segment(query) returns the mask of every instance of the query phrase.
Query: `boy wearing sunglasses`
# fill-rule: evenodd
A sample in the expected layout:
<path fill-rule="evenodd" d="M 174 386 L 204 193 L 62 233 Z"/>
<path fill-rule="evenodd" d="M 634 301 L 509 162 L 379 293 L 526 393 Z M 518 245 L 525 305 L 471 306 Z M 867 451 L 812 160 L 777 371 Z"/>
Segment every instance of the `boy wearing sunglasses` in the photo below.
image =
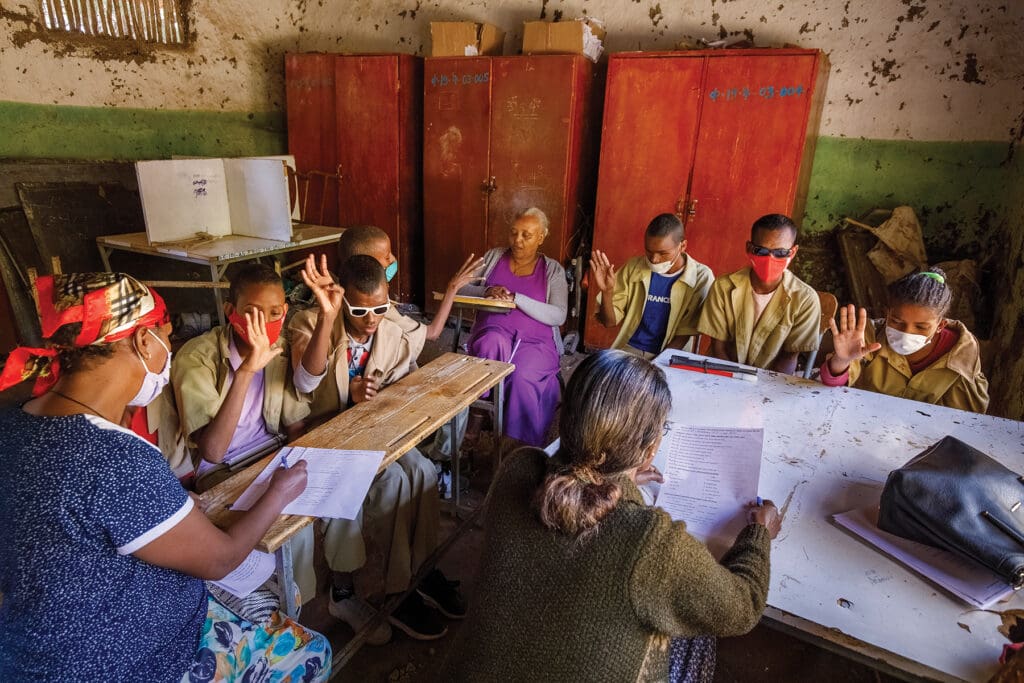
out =
<path fill-rule="evenodd" d="M 374 400 L 379 390 L 409 374 L 415 346 L 407 333 L 387 316 L 391 310 L 385 268 L 370 255 L 353 255 L 341 265 L 340 285 L 325 276 L 326 262 L 322 259 L 320 272 L 308 261 L 304 278 L 321 306 L 296 315 L 290 325 L 295 383 L 300 391 L 312 393 L 312 416 L 328 417 L 357 404 Z M 384 557 L 380 571 L 375 574 L 372 567 L 363 568 L 362 580 L 389 594 L 405 592 L 419 566 L 438 547 L 439 499 L 435 467 L 414 448 L 376 477 L 357 520 L 326 520 L 324 551 L 334 579 L 328 611 L 358 631 L 377 611 L 354 593 L 353 573 L 366 563 L 366 538 Z M 452 618 L 463 618 L 466 604 L 452 583 L 435 569 L 389 618 L 391 624 L 419 640 L 440 638 L 448 631 L 436 611 Z M 368 637 L 369 644 L 383 644 L 391 638 L 391 628 L 384 622 Z"/>
<path fill-rule="evenodd" d="M 746 251 L 750 265 L 731 274 L 720 277 L 713 284 L 703 309 L 698 327 L 700 333 L 711 337 L 710 356 L 789 374 L 795 373 L 799 354 L 817 349 L 819 342 L 820 304 L 816 291 L 789 271 L 788 267 L 797 252 L 797 228 L 789 217 L 779 214 L 767 214 L 753 224 Z"/>

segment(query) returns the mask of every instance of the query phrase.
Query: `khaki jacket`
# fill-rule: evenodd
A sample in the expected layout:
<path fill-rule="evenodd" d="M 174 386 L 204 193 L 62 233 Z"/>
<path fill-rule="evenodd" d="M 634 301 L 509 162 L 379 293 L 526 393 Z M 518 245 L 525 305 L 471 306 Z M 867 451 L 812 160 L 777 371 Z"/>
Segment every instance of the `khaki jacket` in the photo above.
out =
<path fill-rule="evenodd" d="M 978 340 L 960 321 L 948 320 L 947 327 L 960 335 L 952 349 L 928 367 L 913 375 L 905 356 L 898 354 L 889 347 L 884 332 L 885 320 L 876 320 L 865 329 L 865 341 L 869 345 L 878 340 L 882 345 L 881 349 L 852 364 L 849 369 L 849 386 L 885 394 L 978 413 L 985 413 L 989 402 L 988 382 L 981 370 Z"/>
<path fill-rule="evenodd" d="M 167 461 L 170 468 L 177 478 L 187 475 L 193 468 L 186 446 L 185 436 L 181 433 L 178 414 L 175 402 L 173 386 L 167 385 L 152 403 L 146 406 L 147 429 L 151 433 L 156 432 L 159 449 Z M 178 360 L 176 355 L 173 360 Z"/>
<path fill-rule="evenodd" d="M 231 384 L 227 381 L 231 372 L 229 348 L 230 326 L 220 326 L 187 342 L 174 357 L 171 370 L 171 377 L 183 432 L 191 449 L 197 448 L 191 435 L 212 421 L 226 397 Z M 298 422 L 309 415 L 309 398 L 298 394 L 291 379 L 291 371 L 288 354 L 288 344 L 283 334 L 273 347 L 283 349 L 284 353 L 274 358 L 264 369 L 263 415 L 268 431 L 281 433 L 284 427 Z"/>
<path fill-rule="evenodd" d="M 672 285 L 670 292 L 670 309 L 666 333 L 661 345 L 663 350 L 675 336 L 692 336 L 698 333 L 697 327 L 704 302 L 714 279 L 711 269 L 688 255 L 683 274 Z M 627 345 L 641 322 L 646 305 L 652 274 L 643 256 L 630 258 L 617 273 L 613 298 L 615 320 L 610 322 L 621 326 L 611 348 L 621 349 Z M 601 305 L 602 296 L 599 292 L 596 304 Z"/>
<path fill-rule="evenodd" d="M 712 338 L 735 344 L 737 362 L 767 369 L 781 352 L 809 352 L 818 348 L 820 340 L 820 302 L 816 291 L 789 271 L 785 271 L 781 285 L 765 309 L 759 321 L 754 325 L 754 309 L 750 279 L 750 266 L 716 279 L 705 302 L 698 326 L 699 332 Z"/>
<path fill-rule="evenodd" d="M 339 314 L 332 329 L 328 353 L 326 375 L 312 394 L 311 413 L 313 417 L 336 414 L 348 407 L 349 395 L 349 381 L 347 352 L 349 343 L 344 324 L 344 314 Z M 364 373 L 367 378 L 380 373 L 382 387 L 399 380 L 410 372 L 415 344 L 399 325 L 385 316 L 381 321 L 374 336 L 369 358 Z M 298 366 L 315 329 L 318 309 L 309 309 L 294 316 L 289 327 L 292 344 L 292 369 Z"/>

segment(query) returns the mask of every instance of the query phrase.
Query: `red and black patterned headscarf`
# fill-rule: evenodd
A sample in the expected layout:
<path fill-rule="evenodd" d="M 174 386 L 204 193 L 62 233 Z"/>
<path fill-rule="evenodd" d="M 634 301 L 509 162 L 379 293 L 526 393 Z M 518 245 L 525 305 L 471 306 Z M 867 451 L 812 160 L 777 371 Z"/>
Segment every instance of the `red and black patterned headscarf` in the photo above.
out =
<path fill-rule="evenodd" d="M 0 375 L 0 391 L 35 376 L 34 396 L 43 393 L 55 383 L 59 374 L 58 352 L 63 349 L 109 344 L 128 337 L 139 327 L 151 327 L 165 324 L 169 319 L 164 301 L 155 291 L 128 275 L 121 273 L 87 273 L 44 276 L 36 280 L 37 298 L 43 338 L 50 339 L 67 325 L 81 323 L 81 329 L 70 344 L 51 343 L 45 348 L 19 347 L 12 351 Z"/>

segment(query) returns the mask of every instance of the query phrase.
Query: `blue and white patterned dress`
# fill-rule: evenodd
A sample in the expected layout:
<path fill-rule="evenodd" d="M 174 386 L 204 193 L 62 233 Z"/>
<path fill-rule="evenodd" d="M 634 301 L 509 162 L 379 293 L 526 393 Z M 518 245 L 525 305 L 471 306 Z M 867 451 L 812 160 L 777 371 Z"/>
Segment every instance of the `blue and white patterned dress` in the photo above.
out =
<path fill-rule="evenodd" d="M 324 638 L 291 622 L 277 622 L 282 634 L 273 633 L 269 625 L 254 626 L 225 611 L 220 613 L 199 579 L 137 559 L 131 554 L 176 526 L 194 506 L 156 448 L 133 433 L 97 417 L 82 415 L 44 417 L 29 415 L 19 407 L 0 414 L 0 593 L 0 681 L 178 681 L 191 676 L 199 680 L 232 680 L 255 666 L 260 674 L 249 679 L 262 681 L 321 680 L 329 672 L 330 650 Z M 232 656 L 215 656 L 218 666 L 195 667 L 211 660 L 203 653 L 230 649 Z"/>

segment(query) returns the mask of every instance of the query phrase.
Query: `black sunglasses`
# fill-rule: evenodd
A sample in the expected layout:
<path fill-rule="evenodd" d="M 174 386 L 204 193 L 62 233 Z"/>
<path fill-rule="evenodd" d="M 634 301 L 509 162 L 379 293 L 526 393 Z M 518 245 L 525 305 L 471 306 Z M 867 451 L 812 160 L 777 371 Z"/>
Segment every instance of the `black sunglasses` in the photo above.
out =
<path fill-rule="evenodd" d="M 753 255 L 762 257 L 770 255 L 773 257 L 781 259 L 788 258 L 792 255 L 793 247 L 789 248 L 770 249 L 759 245 L 756 245 L 748 241 L 747 246 L 748 251 Z"/>

